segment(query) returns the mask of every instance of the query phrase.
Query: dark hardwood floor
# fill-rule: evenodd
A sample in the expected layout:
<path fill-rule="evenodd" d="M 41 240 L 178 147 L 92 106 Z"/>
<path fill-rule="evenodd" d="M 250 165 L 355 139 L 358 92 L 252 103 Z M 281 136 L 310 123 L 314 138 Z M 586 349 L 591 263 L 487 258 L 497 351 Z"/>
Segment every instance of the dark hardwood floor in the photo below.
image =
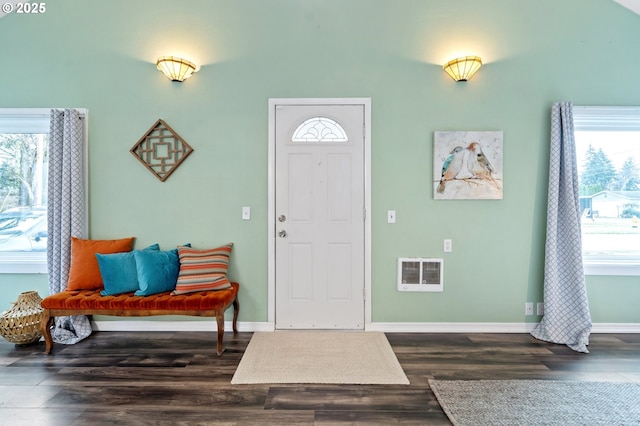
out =
<path fill-rule="evenodd" d="M 640 381 L 640 334 L 595 334 L 591 335 L 590 354 L 578 354 L 563 346 L 537 341 L 527 334 L 387 334 L 411 385 L 231 385 L 230 381 L 251 337 L 251 333 L 225 334 L 226 351 L 222 357 L 216 357 L 214 333 L 196 332 L 95 332 L 92 336 L 76 345 L 55 345 L 53 355 L 43 356 L 44 343 L 18 347 L 4 340 L 0 344 L 0 424 L 5 425 L 188 425 L 205 424 L 308 425 L 313 424 L 448 425 L 449 421 L 429 388 L 428 379 L 526 379 L 620 381 Z"/>

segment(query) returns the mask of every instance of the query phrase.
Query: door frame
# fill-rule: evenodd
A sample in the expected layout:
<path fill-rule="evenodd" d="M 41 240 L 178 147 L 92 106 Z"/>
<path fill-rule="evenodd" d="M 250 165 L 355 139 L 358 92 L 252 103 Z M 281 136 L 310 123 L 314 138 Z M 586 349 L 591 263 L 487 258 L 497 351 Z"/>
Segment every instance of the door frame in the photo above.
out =
<path fill-rule="evenodd" d="M 276 242 L 275 181 L 276 166 L 275 161 L 276 148 L 275 127 L 275 111 L 277 106 L 331 105 L 362 105 L 364 109 L 364 203 L 365 214 L 364 227 L 364 302 L 365 308 L 364 329 L 367 330 L 371 323 L 371 98 L 268 98 L 268 239 L 268 321 L 270 329 L 275 330 L 276 290 L 275 246 Z"/>

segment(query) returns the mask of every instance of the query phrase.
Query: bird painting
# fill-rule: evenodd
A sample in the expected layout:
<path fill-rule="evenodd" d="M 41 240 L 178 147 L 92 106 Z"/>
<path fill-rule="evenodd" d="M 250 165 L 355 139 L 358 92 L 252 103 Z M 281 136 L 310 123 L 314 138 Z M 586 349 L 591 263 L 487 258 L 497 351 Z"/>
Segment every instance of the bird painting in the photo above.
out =
<path fill-rule="evenodd" d="M 463 165 L 464 155 L 464 150 L 461 146 L 456 146 L 450 153 L 443 163 L 442 170 L 441 178 L 437 190 L 438 193 L 443 193 L 445 189 L 446 182 L 455 178 L 461 170 Z"/>
<path fill-rule="evenodd" d="M 488 181 L 498 189 L 501 189 L 499 183 L 493 178 L 494 169 L 488 159 L 485 155 L 479 143 L 477 142 L 473 142 L 466 148 L 469 152 L 467 163 L 467 167 L 469 171 L 474 178 L 480 179 Z"/>
<path fill-rule="evenodd" d="M 434 199 L 441 200 L 497 199 L 503 199 L 503 131 L 438 131 L 434 133 L 433 177 L 432 184 Z"/>
<path fill-rule="evenodd" d="M 494 170 L 489 161 L 483 152 L 479 142 L 473 142 L 465 149 L 469 150 L 467 164 L 467 168 L 473 177 L 483 179 L 490 177 Z"/>

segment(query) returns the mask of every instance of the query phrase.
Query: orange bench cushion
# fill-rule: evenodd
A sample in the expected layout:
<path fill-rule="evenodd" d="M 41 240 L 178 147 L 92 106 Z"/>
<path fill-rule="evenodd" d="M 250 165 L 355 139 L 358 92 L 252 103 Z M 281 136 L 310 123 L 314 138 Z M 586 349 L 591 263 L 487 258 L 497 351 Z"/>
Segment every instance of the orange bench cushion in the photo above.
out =
<path fill-rule="evenodd" d="M 42 308 L 52 309 L 106 311 L 127 310 L 156 310 L 185 311 L 198 311 L 222 309 L 235 299 L 239 288 L 239 283 L 232 283 L 231 288 L 215 291 L 205 291 L 190 293 L 182 295 L 172 295 L 170 291 L 147 296 L 134 296 L 134 292 L 111 296 L 102 296 L 98 290 L 65 291 L 45 297 L 41 303 Z"/>

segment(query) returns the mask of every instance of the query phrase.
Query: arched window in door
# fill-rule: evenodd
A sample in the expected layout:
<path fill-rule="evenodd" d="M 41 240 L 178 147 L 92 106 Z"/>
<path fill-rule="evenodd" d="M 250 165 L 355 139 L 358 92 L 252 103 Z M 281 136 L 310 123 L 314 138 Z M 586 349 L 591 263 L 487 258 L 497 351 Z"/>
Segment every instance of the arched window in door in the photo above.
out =
<path fill-rule="evenodd" d="M 300 124 L 294 132 L 292 138 L 292 142 L 348 142 L 347 134 L 340 124 L 330 118 L 324 117 L 313 117 Z"/>

